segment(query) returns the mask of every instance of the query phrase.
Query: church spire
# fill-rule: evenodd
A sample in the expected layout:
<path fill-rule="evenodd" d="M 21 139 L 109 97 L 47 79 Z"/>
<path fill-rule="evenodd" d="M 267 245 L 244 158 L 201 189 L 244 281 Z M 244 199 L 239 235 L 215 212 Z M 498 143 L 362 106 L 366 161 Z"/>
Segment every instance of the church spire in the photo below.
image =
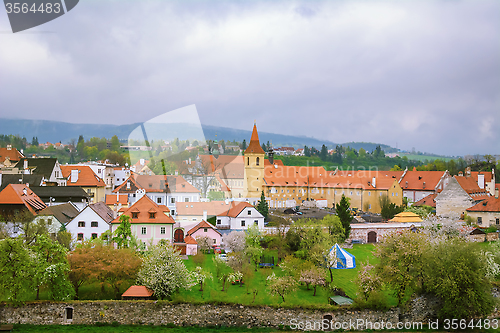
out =
<path fill-rule="evenodd" d="M 249 153 L 253 153 L 266 154 L 260 145 L 257 129 L 255 122 L 254 125 L 250 142 L 246 150 L 245 149 L 245 154 Z"/>

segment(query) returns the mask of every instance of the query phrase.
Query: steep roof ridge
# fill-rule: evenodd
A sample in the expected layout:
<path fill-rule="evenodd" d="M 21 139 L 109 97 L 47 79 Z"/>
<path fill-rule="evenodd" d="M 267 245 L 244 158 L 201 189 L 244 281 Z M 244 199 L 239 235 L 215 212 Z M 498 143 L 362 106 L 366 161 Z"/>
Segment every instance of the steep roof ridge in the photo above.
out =
<path fill-rule="evenodd" d="M 246 154 L 248 153 L 265 154 L 264 150 L 262 148 L 260 145 L 257 129 L 256 124 L 254 124 L 254 125 L 250 142 L 247 148 L 244 153 Z"/>

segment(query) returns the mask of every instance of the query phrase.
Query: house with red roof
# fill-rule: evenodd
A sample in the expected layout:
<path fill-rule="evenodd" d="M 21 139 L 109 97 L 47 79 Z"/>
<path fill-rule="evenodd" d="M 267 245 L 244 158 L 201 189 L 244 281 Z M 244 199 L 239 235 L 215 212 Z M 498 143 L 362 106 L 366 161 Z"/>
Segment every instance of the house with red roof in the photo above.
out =
<path fill-rule="evenodd" d="M 79 212 L 77 216 L 72 219 L 66 226 L 66 230 L 76 237 L 76 241 L 81 241 L 98 238 L 107 231 L 111 231 L 111 222 L 114 217 L 113 211 L 103 202 L 97 202 L 89 205 Z"/>
<path fill-rule="evenodd" d="M 17 213 L 28 212 L 34 216 L 47 207 L 43 201 L 27 186 L 24 184 L 8 184 L 0 193 L 0 215 L 4 217 L 11 217 Z"/>
<path fill-rule="evenodd" d="M 94 172 L 89 166 L 83 165 L 61 165 L 60 167 L 63 177 L 67 179 L 66 186 L 78 186 L 85 190 L 89 194 L 91 198 L 91 202 L 97 203 L 98 202 L 104 202 L 105 198 L 105 184 L 101 177 L 97 176 Z"/>
<path fill-rule="evenodd" d="M 414 205 L 411 206 L 418 207 L 425 206 L 429 206 L 435 208 L 436 208 L 436 203 L 435 199 L 438 194 L 439 193 L 432 193 L 434 194 L 430 194 L 427 196 L 412 204 Z"/>
<path fill-rule="evenodd" d="M 214 246 L 215 245 L 220 246 L 221 242 L 222 234 L 212 224 L 204 220 L 199 223 L 187 231 L 186 236 L 190 236 L 196 240 L 199 237 L 207 237 L 212 240 Z"/>
<path fill-rule="evenodd" d="M 247 202 L 239 202 L 233 201 L 230 208 L 226 211 L 222 213 L 217 215 L 216 220 L 216 225 L 217 229 L 243 230 L 247 229 L 251 226 L 256 225 L 260 229 L 264 229 L 264 216 L 260 213 L 257 210 L 254 206 Z"/>
<path fill-rule="evenodd" d="M 6 145 L 8 146 L 4 148 L 0 147 L 0 167 L 12 167 L 17 163 L 21 160 L 20 159 L 24 157 L 16 148 L 12 148 L 12 146 L 10 145 Z"/>
<path fill-rule="evenodd" d="M 451 177 L 448 171 L 418 171 L 414 168 L 413 170 L 405 170 L 404 174 L 400 181 L 400 185 L 403 190 L 403 196 L 407 198 L 410 203 L 416 202 L 432 194 L 435 194 L 443 190 L 449 182 L 450 177 Z"/>
<path fill-rule="evenodd" d="M 473 177 L 459 176 L 455 176 L 450 179 L 448 185 L 435 197 L 436 207 L 436 215 L 448 217 L 459 217 L 464 215 L 467 209 L 490 197 L 489 192 L 480 188 Z"/>
<path fill-rule="evenodd" d="M 146 244 L 156 244 L 161 240 L 166 240 L 172 243 L 173 237 L 173 228 L 175 223 L 174 219 L 170 216 L 170 211 L 167 206 L 157 204 L 146 195 L 143 195 L 140 199 L 128 208 L 122 210 L 120 215 L 126 215 L 130 217 L 131 226 L 132 232 L 136 238 Z M 111 221 L 112 227 L 112 232 L 115 232 L 120 224 L 120 216 Z"/>
<path fill-rule="evenodd" d="M 127 194 L 129 203 L 132 204 L 139 200 L 144 195 L 146 195 L 157 204 L 168 206 L 171 216 L 175 216 L 176 202 L 200 202 L 200 191 L 188 182 L 182 176 L 176 175 L 141 175 L 133 174 L 122 184 L 115 189 L 113 193 Z"/>
<path fill-rule="evenodd" d="M 492 225 L 500 226 L 500 200 L 498 196 L 488 198 L 467 209 L 467 214 L 475 220 L 478 226 L 487 228 Z"/>

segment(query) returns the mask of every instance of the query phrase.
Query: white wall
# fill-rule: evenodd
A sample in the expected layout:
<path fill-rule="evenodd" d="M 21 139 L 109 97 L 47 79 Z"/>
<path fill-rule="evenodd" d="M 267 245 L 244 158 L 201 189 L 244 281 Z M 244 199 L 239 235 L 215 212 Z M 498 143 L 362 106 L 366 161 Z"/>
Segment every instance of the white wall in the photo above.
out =
<path fill-rule="evenodd" d="M 102 233 L 110 229 L 110 225 L 107 223 L 96 213 L 88 205 L 84 210 L 66 225 L 66 230 L 70 232 L 76 241 L 78 234 L 83 233 L 84 240 L 90 239 L 93 233 L 96 233 L 98 238 Z M 85 222 L 85 227 L 79 227 L 77 223 L 81 221 Z M 99 223 L 97 227 L 92 227 L 90 223 L 94 221 Z"/>

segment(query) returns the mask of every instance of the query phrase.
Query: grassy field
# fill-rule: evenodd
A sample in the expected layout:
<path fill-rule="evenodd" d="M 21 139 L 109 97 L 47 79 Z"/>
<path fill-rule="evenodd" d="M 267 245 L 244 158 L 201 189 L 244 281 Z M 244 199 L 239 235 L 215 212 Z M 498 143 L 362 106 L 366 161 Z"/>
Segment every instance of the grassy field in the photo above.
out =
<path fill-rule="evenodd" d="M 214 302 L 233 303 L 247 305 L 264 305 L 294 307 L 328 307 L 328 297 L 333 296 L 327 288 L 318 287 L 316 296 L 313 296 L 313 290 L 307 290 L 306 286 L 300 286 L 297 291 L 285 297 L 284 305 L 279 296 L 271 296 L 266 288 L 266 278 L 273 273 L 279 276 L 283 274 L 281 268 L 260 268 L 252 273 L 242 286 L 226 283 L 226 289 L 222 293 L 222 283 L 217 279 L 213 260 L 214 254 L 207 254 L 203 265 L 205 270 L 211 271 L 213 279 L 206 281 L 203 293 L 199 289 L 199 284 L 188 290 L 182 290 L 173 296 L 173 301 L 200 303 L 209 303 Z M 372 253 L 376 246 L 372 244 L 355 244 L 353 248 L 347 250 L 355 256 L 357 268 L 351 269 L 341 269 L 333 271 L 333 284 L 344 291 L 349 297 L 355 298 L 357 294 L 357 288 L 355 281 L 361 265 L 368 261 L 375 264 L 375 259 Z M 104 288 L 98 283 L 84 284 L 80 289 L 80 300 L 110 300 L 115 299 L 114 291 L 109 288 Z M 194 270 L 196 266 L 191 256 L 184 262 L 189 270 Z M 135 281 L 129 281 L 121 286 L 123 292 Z M 48 293 L 42 290 L 40 299 L 48 299 Z M 272 251 L 267 251 L 268 255 L 277 255 Z M 329 275 L 327 271 L 327 281 L 329 281 Z"/>
<path fill-rule="evenodd" d="M 419 161 L 424 162 L 422 161 L 428 160 L 429 162 L 433 160 L 440 160 L 448 162 L 449 161 L 453 159 L 454 158 L 442 156 L 426 155 L 408 154 L 400 153 L 400 156 L 401 158 L 406 156 L 409 160 Z"/>
<path fill-rule="evenodd" d="M 313 296 L 313 290 L 307 290 L 306 286 L 300 286 L 296 292 L 286 296 L 284 304 L 279 296 L 271 296 L 266 289 L 266 279 L 270 274 L 274 273 L 279 276 L 283 274 L 282 270 L 278 267 L 272 268 L 260 268 L 252 273 L 250 277 L 243 286 L 235 285 L 229 285 L 223 293 L 222 290 L 222 282 L 216 279 L 215 268 L 212 259 L 214 255 L 208 255 L 204 263 L 204 268 L 212 273 L 213 279 L 206 282 L 203 293 L 199 290 L 199 286 L 194 287 L 188 291 L 182 291 L 173 297 L 176 301 L 199 302 L 221 302 L 234 303 L 248 305 L 263 305 L 297 307 L 321 307 L 328 306 L 328 297 L 332 295 L 328 288 L 318 287 L 316 296 Z M 348 296 L 352 298 L 356 297 L 357 289 L 355 282 L 360 266 L 368 261 L 375 263 L 372 252 L 375 246 L 371 244 L 364 244 L 362 245 L 354 245 L 353 249 L 348 250 L 356 257 L 356 263 L 357 267 L 355 269 L 333 270 L 333 283 L 337 288 L 341 288 Z M 188 269 L 194 270 L 195 264 L 191 258 L 185 262 Z M 257 295 L 253 294 L 257 289 Z"/>

